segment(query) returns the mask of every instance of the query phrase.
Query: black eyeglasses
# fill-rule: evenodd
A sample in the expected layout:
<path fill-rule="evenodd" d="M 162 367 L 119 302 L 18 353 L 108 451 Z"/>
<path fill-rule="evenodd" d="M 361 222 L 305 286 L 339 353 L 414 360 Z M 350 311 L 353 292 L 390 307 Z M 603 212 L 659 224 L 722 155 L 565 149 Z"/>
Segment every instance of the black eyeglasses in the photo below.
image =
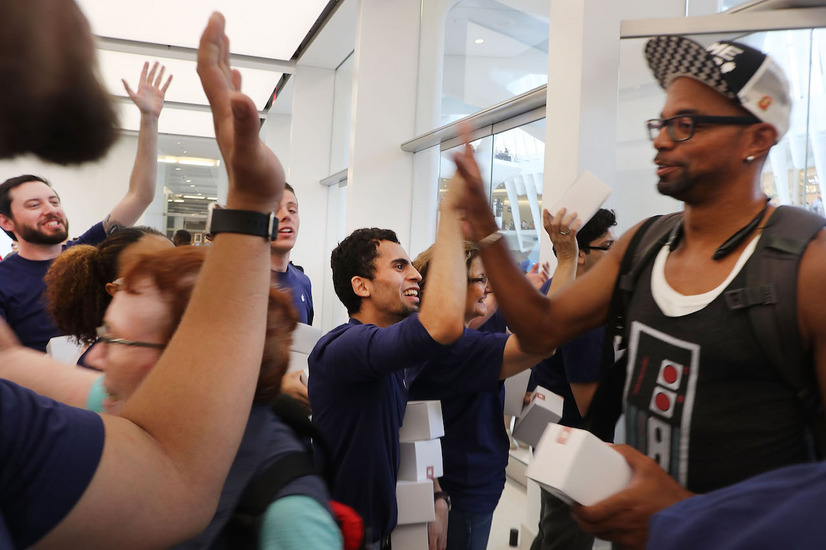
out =
<path fill-rule="evenodd" d="M 685 115 L 681 115 L 664 119 L 651 119 L 646 122 L 646 126 L 649 134 L 649 138 L 653 141 L 657 138 L 663 127 L 666 127 L 669 137 L 676 142 L 681 142 L 689 140 L 694 134 L 696 127 L 703 124 L 740 125 L 750 125 L 760 123 L 759 119 L 753 116 L 747 117 L 725 116 Z"/>
<path fill-rule="evenodd" d="M 615 241 L 608 241 L 603 245 L 587 245 L 582 247 L 583 250 L 595 250 L 608 251 L 615 243 Z"/>
<path fill-rule="evenodd" d="M 468 282 L 471 283 L 476 284 L 480 284 L 484 286 L 487 286 L 488 282 L 488 277 L 486 276 L 482 276 L 484 277 L 480 277 L 468 278 Z"/>
<path fill-rule="evenodd" d="M 155 343 L 136 341 L 118 338 L 112 338 L 107 335 L 107 330 L 106 326 L 101 326 L 96 329 L 96 331 L 99 341 L 104 343 L 122 345 L 126 346 L 159 349 L 165 349 L 166 344 Z"/>

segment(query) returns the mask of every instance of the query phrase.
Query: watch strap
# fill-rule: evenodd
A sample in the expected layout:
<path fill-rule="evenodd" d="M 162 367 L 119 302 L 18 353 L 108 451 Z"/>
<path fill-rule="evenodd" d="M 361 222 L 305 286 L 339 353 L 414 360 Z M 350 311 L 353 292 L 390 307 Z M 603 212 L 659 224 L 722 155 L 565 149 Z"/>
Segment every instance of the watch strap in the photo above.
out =
<path fill-rule="evenodd" d="M 277 240 L 278 220 L 274 214 L 243 210 L 222 209 L 211 205 L 207 227 L 207 231 L 210 236 L 222 233 L 234 233 L 260 236 L 272 241 Z"/>

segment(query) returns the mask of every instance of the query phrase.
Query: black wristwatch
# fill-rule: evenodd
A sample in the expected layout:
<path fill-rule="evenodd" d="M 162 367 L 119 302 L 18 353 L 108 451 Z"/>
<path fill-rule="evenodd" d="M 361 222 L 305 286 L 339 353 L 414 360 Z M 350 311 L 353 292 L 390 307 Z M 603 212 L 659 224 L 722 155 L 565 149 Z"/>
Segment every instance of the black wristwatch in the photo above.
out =
<path fill-rule="evenodd" d="M 278 232 L 278 220 L 274 213 L 267 214 L 253 211 L 225 209 L 212 202 L 209 206 L 205 232 L 209 238 L 219 233 L 236 233 L 260 236 L 274 242 L 277 238 Z"/>
<path fill-rule="evenodd" d="M 447 492 L 443 491 L 434 492 L 434 501 L 439 499 L 443 499 L 446 503 L 448 508 L 448 513 L 452 508 L 452 504 L 451 499 Z"/>

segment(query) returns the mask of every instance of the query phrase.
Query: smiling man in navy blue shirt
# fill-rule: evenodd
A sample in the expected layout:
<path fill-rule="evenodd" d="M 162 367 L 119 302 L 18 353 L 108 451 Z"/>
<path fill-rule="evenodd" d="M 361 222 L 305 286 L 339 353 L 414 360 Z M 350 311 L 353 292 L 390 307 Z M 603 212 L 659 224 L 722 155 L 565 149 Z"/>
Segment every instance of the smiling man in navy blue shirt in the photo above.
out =
<path fill-rule="evenodd" d="M 419 312 L 419 282 L 421 278 L 393 231 L 378 228 L 356 230 L 333 251 L 331 260 L 335 291 L 348 310 L 350 321 L 334 329 L 321 338 L 309 358 L 309 392 L 314 420 L 330 446 L 336 476 L 332 491 L 333 497 L 353 507 L 361 514 L 370 530 L 368 543 L 375 549 L 385 545 L 397 519 L 395 488 L 399 459 L 399 431 L 406 407 L 408 383 L 406 370 L 444 352 L 463 332 L 466 280 L 461 230 L 455 210 L 454 192 L 450 191 L 443 203 L 426 303 Z M 437 524 L 431 531 L 443 549 L 447 515 L 446 503 L 440 499 L 437 505 Z"/>

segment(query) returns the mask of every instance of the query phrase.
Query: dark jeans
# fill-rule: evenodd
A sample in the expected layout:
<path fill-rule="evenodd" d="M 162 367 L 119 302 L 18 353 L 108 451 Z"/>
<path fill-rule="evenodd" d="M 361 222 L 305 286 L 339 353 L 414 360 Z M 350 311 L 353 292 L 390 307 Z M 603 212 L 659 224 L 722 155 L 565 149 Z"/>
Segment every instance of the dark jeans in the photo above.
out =
<path fill-rule="evenodd" d="M 541 509 L 538 533 L 531 546 L 531 550 L 591 550 L 594 543 L 594 536 L 582 531 L 571 515 L 569 506 L 542 488 L 541 493 Z"/>
<path fill-rule="evenodd" d="M 492 522 L 492 513 L 471 513 L 458 510 L 454 507 L 449 513 L 447 543 L 447 550 L 486 550 Z"/>

